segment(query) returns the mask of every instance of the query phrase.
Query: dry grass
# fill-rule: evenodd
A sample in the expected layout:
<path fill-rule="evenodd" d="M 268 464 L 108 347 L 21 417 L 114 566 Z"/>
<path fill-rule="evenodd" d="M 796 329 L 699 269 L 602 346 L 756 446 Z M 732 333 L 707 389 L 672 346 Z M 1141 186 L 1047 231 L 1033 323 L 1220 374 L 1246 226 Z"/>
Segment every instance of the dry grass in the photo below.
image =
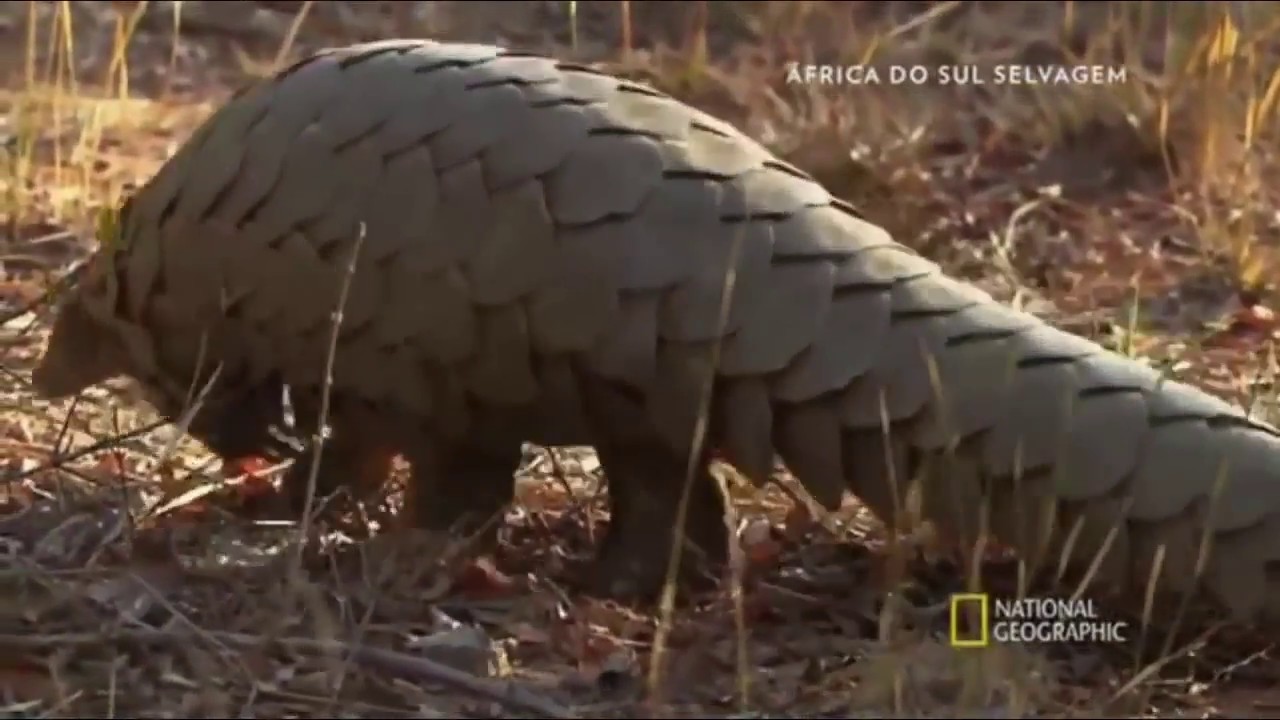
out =
<path fill-rule="evenodd" d="M 1127 648 L 954 650 L 931 633 L 941 622 L 929 603 L 978 575 L 918 559 L 933 548 L 925 530 L 888 538 L 856 505 L 813 528 L 777 490 L 757 495 L 731 485 L 743 548 L 734 568 L 758 576 L 747 588 L 661 618 L 571 596 L 556 583 L 591 545 L 600 519 L 595 462 L 589 455 L 530 452 L 518 509 L 508 519 L 502 572 L 458 559 L 457 548 L 359 539 L 382 519 L 382 507 L 302 547 L 288 528 L 245 518 L 255 501 L 185 438 L 154 432 L 153 418 L 127 386 L 95 390 L 71 404 L 34 400 L 25 380 L 47 330 L 48 310 L 38 302 L 51 281 L 90 249 L 104 212 L 150 175 L 236 83 L 268 72 L 318 45 L 399 35 L 502 42 L 579 58 L 649 81 L 746 129 L 953 272 L 1001 297 L 1276 419 L 1271 285 L 1280 246 L 1280 204 L 1276 203 L 1280 14 L 1262 3 L 792 3 L 513 3 L 497 9 L 481 4 L 214 3 L 146 4 L 10 3 L 0 10 L 0 220 L 4 252 L 0 447 L 7 462 L 5 558 L 0 564 L 0 701 L 18 715 L 429 716 L 452 714 L 619 716 L 637 712 L 706 716 L 1022 716 L 1272 714 L 1275 676 L 1265 652 L 1242 659 L 1235 642 L 1159 648 L 1155 664 Z M 1099 64 L 1125 68 L 1124 82 L 1089 85 L 788 85 L 791 62 L 890 65 Z"/>

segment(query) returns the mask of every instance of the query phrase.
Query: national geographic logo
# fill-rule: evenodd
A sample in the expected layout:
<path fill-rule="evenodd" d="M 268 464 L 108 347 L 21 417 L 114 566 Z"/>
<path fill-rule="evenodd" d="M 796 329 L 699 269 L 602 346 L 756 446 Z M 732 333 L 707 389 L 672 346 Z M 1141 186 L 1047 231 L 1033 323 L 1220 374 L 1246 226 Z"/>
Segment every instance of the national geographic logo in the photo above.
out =
<path fill-rule="evenodd" d="M 1091 599 L 1028 598 L 992 600 L 987 593 L 952 594 L 950 605 L 950 645 L 957 648 L 984 648 L 995 642 L 1004 644 L 1023 643 L 1077 643 L 1082 642 L 1123 643 L 1127 635 L 1127 622 L 1103 620 Z"/>

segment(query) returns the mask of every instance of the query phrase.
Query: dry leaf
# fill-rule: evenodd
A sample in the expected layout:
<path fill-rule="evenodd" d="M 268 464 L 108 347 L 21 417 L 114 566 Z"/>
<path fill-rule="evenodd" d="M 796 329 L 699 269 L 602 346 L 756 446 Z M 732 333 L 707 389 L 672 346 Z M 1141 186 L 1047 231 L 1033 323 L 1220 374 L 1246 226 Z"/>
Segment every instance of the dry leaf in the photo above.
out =
<path fill-rule="evenodd" d="M 811 532 L 819 523 L 804 503 L 796 502 L 791 507 L 784 520 L 783 527 L 783 533 L 786 539 L 793 542 L 799 542 Z"/>
<path fill-rule="evenodd" d="M 1243 307 L 1236 313 L 1233 324 L 1259 330 L 1268 331 L 1276 327 L 1276 317 L 1274 311 L 1263 305 L 1255 304 Z"/>
<path fill-rule="evenodd" d="M 767 521 L 761 520 L 752 520 L 743 530 L 741 534 L 741 542 L 745 556 L 750 566 L 757 568 L 770 566 L 776 562 L 782 554 L 782 544 L 773 538 L 772 529 Z"/>
<path fill-rule="evenodd" d="M 518 592 L 518 586 L 514 579 L 497 569 L 489 558 L 477 558 L 464 564 L 454 581 L 453 588 L 469 599 L 478 600 L 508 597 Z"/>
<path fill-rule="evenodd" d="M 56 683 L 43 664 L 18 658 L 11 658 L 0 666 L 0 692 L 7 703 L 29 703 L 54 702 L 60 694 Z M 14 708 L 10 707 L 6 709 L 13 713 Z"/>

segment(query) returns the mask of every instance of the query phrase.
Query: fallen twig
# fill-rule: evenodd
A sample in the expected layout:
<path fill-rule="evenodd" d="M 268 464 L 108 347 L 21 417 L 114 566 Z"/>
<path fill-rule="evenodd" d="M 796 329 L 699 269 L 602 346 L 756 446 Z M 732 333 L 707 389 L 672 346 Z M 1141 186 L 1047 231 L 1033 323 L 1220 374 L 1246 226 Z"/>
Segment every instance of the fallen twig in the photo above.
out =
<path fill-rule="evenodd" d="M 17 472 L 5 478 L 5 482 L 17 482 L 49 470 L 62 468 L 69 463 L 101 451 L 117 448 L 120 443 L 143 436 L 169 423 L 165 421 L 156 421 L 139 428 L 120 434 L 108 437 L 84 447 L 74 452 L 52 457 L 45 463 L 33 468 Z"/>
<path fill-rule="evenodd" d="M 514 709 L 534 712 L 543 717 L 571 719 L 577 717 L 571 710 L 512 681 L 481 678 L 431 660 L 385 649 L 349 645 L 343 642 L 308 638 L 270 638 L 230 632 L 200 631 L 199 636 L 242 649 L 263 649 L 273 645 L 284 646 L 291 650 L 314 653 L 335 652 L 348 653 L 353 660 L 378 669 L 418 680 L 438 682 Z M 113 632 L 71 633 L 47 635 L 0 635 L 0 647 L 6 650 L 63 649 L 74 646 L 101 645 L 114 639 L 144 643 L 179 644 L 192 641 L 193 634 L 189 631 L 167 631 L 154 629 L 132 628 Z"/>

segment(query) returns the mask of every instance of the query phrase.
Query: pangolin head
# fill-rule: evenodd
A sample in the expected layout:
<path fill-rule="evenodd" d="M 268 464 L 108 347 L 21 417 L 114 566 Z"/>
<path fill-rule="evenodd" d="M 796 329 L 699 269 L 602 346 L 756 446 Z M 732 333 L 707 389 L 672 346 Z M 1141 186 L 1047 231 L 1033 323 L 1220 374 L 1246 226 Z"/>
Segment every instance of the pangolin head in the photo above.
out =
<path fill-rule="evenodd" d="M 104 315 L 114 304 L 111 284 L 108 279 L 110 258 L 98 251 L 68 277 L 68 287 L 58 299 L 58 306 L 46 349 L 32 375 L 33 386 L 38 394 L 47 399 L 56 399 L 78 394 L 90 386 L 124 373 L 126 366 L 123 350 L 104 320 Z"/>

